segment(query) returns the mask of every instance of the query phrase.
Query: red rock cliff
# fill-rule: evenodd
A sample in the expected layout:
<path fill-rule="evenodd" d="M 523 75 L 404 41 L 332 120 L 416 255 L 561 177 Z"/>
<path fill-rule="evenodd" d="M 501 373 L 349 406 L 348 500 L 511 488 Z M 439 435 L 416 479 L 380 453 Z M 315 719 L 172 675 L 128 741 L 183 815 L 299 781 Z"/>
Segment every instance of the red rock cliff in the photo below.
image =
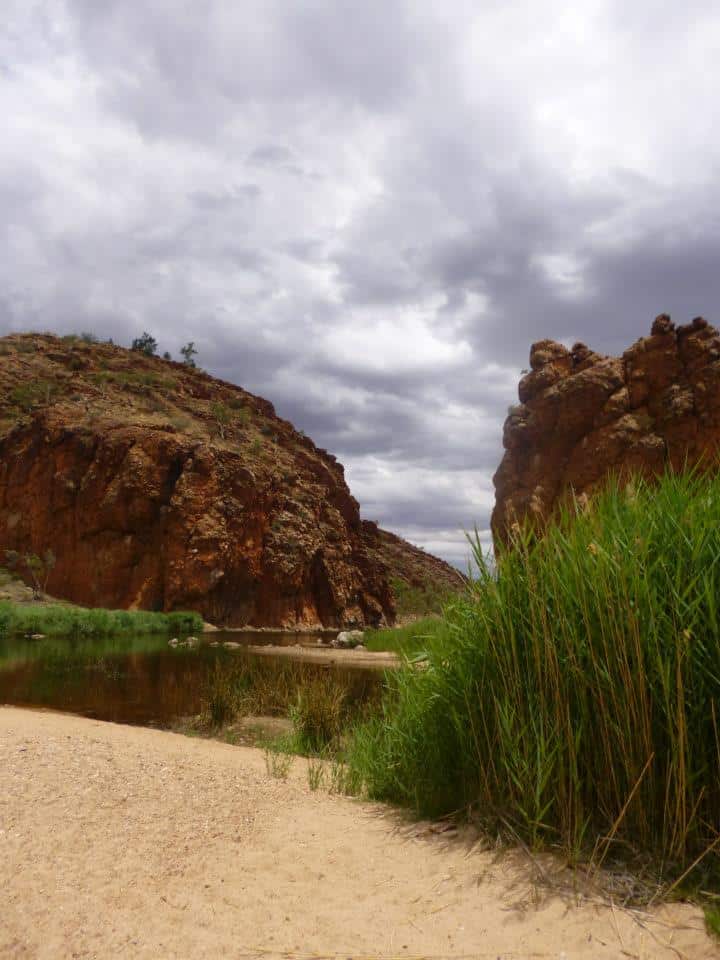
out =
<path fill-rule="evenodd" d="M 649 476 L 713 458 L 720 442 L 720 335 L 702 317 L 676 328 L 666 314 L 654 321 L 650 337 L 640 339 L 619 358 L 600 356 L 579 342 L 570 350 L 549 339 L 533 344 L 530 355 L 530 372 L 519 382 L 519 405 L 511 408 L 504 426 L 504 457 L 494 477 L 497 498 L 491 522 L 495 538 L 504 540 L 512 523 L 527 517 L 540 524 L 550 517 L 561 498 L 573 491 L 577 496 L 594 491 L 611 472 L 621 476 L 636 472 Z"/>
<path fill-rule="evenodd" d="M 377 560 L 378 530 L 361 522 L 358 504 L 349 492 L 341 464 L 277 416 L 269 402 L 185 366 L 109 345 L 49 336 L 16 336 L 0 339 L 0 559 L 6 550 L 41 553 L 50 547 L 58 558 L 47 588 L 54 595 L 92 606 L 199 610 L 209 621 L 229 625 L 285 626 L 319 624 L 335 626 L 392 622 L 394 607 L 386 566 Z"/>

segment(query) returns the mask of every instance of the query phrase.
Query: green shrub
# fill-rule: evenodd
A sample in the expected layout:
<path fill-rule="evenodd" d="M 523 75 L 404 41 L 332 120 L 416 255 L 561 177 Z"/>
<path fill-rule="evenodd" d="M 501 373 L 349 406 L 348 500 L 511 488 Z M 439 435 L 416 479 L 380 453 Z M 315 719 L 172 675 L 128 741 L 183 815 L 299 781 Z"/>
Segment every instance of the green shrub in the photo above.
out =
<path fill-rule="evenodd" d="M 50 403 L 57 390 L 57 386 L 49 381 L 39 380 L 21 384 L 10 390 L 9 399 L 12 404 L 27 412 L 40 405 Z"/>
<path fill-rule="evenodd" d="M 31 553 L 20 554 L 17 550 L 5 550 L 6 565 L 15 572 L 23 568 L 32 581 L 33 597 L 37 601 L 46 590 L 48 580 L 56 564 L 56 558 L 52 550 L 48 548 L 42 556 Z"/>
<path fill-rule="evenodd" d="M 179 415 L 170 415 L 168 419 L 173 428 L 179 432 L 184 432 L 189 429 L 192 424 L 190 417 Z"/>
<path fill-rule="evenodd" d="M 351 768 L 370 796 L 410 805 L 426 815 L 471 808 L 492 827 L 519 835 L 531 843 L 559 846 L 570 855 L 594 850 L 597 860 L 634 850 L 653 855 L 669 876 L 713 848 L 720 817 L 720 477 L 686 473 L 664 476 L 655 486 L 636 481 L 623 489 L 615 482 L 582 513 L 568 507 L 538 542 L 526 527 L 498 558 L 496 571 L 487 566 L 475 539 L 479 578 L 448 608 L 443 642 L 429 642 L 426 668 L 395 671 L 382 715 L 359 729 L 351 748 Z M 708 858 L 717 861 L 717 846 Z"/>
<path fill-rule="evenodd" d="M 107 636 L 125 633 L 147 634 L 198 633 L 202 631 L 203 621 L 198 614 L 181 612 L 168 614 L 145 611 L 90 609 L 68 604 L 19 604 L 4 601 L 0 606 L 0 637 L 6 636 L 10 637 L 36 633 L 48 636 L 79 637 Z"/>
<path fill-rule="evenodd" d="M 220 438 L 224 440 L 226 428 L 230 425 L 232 418 L 229 409 L 223 404 L 219 402 L 213 402 L 210 406 L 210 414 L 214 421 Z"/>
<path fill-rule="evenodd" d="M 445 604 L 449 602 L 459 591 L 462 583 L 458 577 L 458 590 L 453 591 L 443 585 L 427 582 L 422 585 L 414 585 L 400 578 L 396 577 L 391 580 L 391 586 L 395 601 L 397 614 L 402 617 L 414 615 L 419 616 L 427 616 L 431 614 L 440 614 Z"/>
<path fill-rule="evenodd" d="M 196 363 L 195 358 L 198 352 L 192 340 L 181 348 L 180 352 L 183 358 L 183 364 L 191 368 L 196 368 Z"/>
<path fill-rule="evenodd" d="M 76 352 L 72 352 L 68 358 L 67 363 L 68 369 L 77 372 L 86 368 L 86 361 Z"/>
<path fill-rule="evenodd" d="M 173 611 L 162 615 L 166 619 L 169 630 L 178 633 L 201 633 L 203 629 L 203 621 L 199 614 L 192 611 Z"/>
<path fill-rule="evenodd" d="M 152 335 L 145 331 L 140 337 L 133 339 L 131 346 L 131 351 L 139 352 L 148 356 L 154 356 L 157 352 L 157 341 Z"/>

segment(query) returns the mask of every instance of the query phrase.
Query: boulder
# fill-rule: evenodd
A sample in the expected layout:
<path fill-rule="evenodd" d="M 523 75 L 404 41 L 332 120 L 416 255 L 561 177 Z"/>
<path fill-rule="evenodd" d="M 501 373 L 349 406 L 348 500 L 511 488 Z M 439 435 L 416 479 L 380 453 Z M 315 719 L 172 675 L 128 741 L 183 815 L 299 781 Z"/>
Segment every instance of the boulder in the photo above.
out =
<path fill-rule="evenodd" d="M 650 336 L 638 340 L 620 357 L 604 357 L 577 343 L 570 352 L 552 341 L 543 340 L 531 347 L 531 373 L 522 378 L 519 389 L 521 405 L 513 409 L 504 426 L 505 453 L 494 478 L 496 496 L 491 526 L 496 543 L 508 543 L 515 525 L 527 519 L 540 530 L 565 500 L 586 503 L 588 496 L 601 487 L 611 472 L 621 478 L 635 472 L 651 478 L 668 468 L 681 469 L 687 464 L 712 465 L 720 443 L 720 334 L 701 317 L 677 328 L 666 313 L 654 320 Z"/>
<path fill-rule="evenodd" d="M 331 641 L 331 645 L 335 648 L 346 649 L 351 649 L 356 647 L 361 644 L 364 638 L 364 633 L 360 630 L 352 630 L 348 631 L 342 631 Z"/>

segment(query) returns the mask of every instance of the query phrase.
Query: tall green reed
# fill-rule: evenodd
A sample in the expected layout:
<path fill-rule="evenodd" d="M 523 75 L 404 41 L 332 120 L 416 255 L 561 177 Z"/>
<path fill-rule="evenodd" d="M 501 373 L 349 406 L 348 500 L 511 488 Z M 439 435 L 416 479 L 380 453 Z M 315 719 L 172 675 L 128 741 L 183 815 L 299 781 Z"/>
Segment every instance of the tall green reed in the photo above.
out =
<path fill-rule="evenodd" d="M 298 753 L 319 753 L 332 744 L 338 742 L 348 725 L 365 716 L 380 699 L 381 677 L 376 671 L 346 670 L 332 670 L 313 664 L 257 657 L 240 650 L 222 651 L 207 674 L 202 695 L 202 718 L 207 728 L 218 729 L 240 718 L 251 715 L 268 716 L 288 716 L 293 725 L 293 745 Z"/>
<path fill-rule="evenodd" d="M 663 476 L 657 484 L 613 482 L 584 509 L 569 502 L 539 540 L 529 527 L 516 528 L 511 545 L 500 552 L 495 569 L 485 561 L 477 536 L 472 543 L 479 571 L 467 594 L 447 607 L 445 641 L 430 645 L 427 670 L 402 669 L 391 678 L 383 713 L 358 731 L 351 749 L 350 765 L 370 796 L 412 805 L 424 814 L 440 814 L 470 806 L 491 825 L 514 832 L 530 842 L 555 844 L 571 855 L 594 850 L 597 861 L 629 850 L 650 853 L 671 872 L 709 848 L 718 838 L 720 808 L 720 477 L 690 472 Z"/>

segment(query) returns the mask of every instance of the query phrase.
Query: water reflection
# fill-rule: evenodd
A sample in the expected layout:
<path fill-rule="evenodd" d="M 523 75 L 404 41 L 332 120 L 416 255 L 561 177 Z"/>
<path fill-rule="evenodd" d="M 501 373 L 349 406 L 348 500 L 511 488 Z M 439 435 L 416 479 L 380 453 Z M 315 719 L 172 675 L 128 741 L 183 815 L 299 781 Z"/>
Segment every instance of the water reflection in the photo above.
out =
<path fill-rule="evenodd" d="M 316 645 L 318 639 L 306 635 L 257 633 L 224 635 L 219 633 L 209 637 L 218 647 L 204 642 L 193 648 L 168 646 L 168 639 L 155 636 L 87 639 L 0 640 L 0 703 L 57 709 L 103 720 L 153 726 L 168 726 L 178 719 L 200 713 L 206 681 L 211 670 L 232 669 L 240 655 L 265 675 L 274 671 L 287 682 L 288 664 L 253 656 L 245 651 L 225 650 L 221 643 L 228 639 L 245 644 L 274 643 Z M 377 692 L 381 679 L 375 671 L 333 669 L 333 675 L 346 685 L 352 699 L 363 700 Z M 298 664 L 298 683 L 313 672 L 329 669 L 320 665 Z"/>

